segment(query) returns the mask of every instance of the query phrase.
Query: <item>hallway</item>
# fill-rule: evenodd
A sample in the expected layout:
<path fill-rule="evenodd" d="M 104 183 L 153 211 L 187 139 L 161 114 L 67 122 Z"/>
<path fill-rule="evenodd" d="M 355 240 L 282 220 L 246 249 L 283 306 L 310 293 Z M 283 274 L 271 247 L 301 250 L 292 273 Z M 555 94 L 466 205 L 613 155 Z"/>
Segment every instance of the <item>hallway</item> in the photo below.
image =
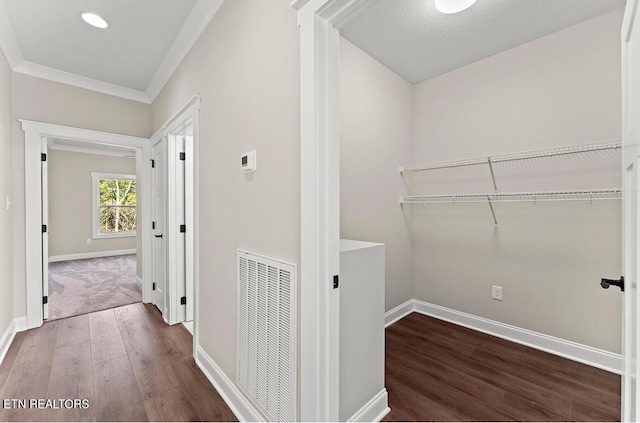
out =
<path fill-rule="evenodd" d="M 0 398 L 7 399 L 26 400 L 26 409 L 0 407 L 0 421 L 236 421 L 235 416 L 196 365 L 192 357 L 192 337 L 182 325 L 167 326 L 154 306 L 138 303 L 113 309 L 46 323 L 40 328 L 18 333 L 0 369 Z M 78 407 L 74 409 L 37 407 L 29 408 L 30 399 L 54 400 L 65 399 L 88 400 L 88 408 Z"/>

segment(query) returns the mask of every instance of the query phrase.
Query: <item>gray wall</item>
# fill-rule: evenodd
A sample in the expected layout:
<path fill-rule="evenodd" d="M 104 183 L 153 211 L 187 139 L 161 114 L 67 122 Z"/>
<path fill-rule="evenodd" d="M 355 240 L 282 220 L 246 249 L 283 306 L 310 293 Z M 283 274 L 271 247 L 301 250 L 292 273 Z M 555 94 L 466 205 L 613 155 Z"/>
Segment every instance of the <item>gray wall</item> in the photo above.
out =
<path fill-rule="evenodd" d="M 13 261 L 13 209 L 6 211 L 6 198 L 10 197 L 14 202 L 11 183 L 12 179 L 11 114 L 11 70 L 1 50 L 0 52 L 0 267 L 1 271 L 0 278 L 0 339 L 5 332 L 14 317 L 13 296 L 13 273 L 12 269 Z"/>
<path fill-rule="evenodd" d="M 12 132 L 13 146 L 12 153 L 13 167 L 14 219 L 13 230 L 14 294 L 15 316 L 26 316 L 25 257 L 24 143 L 24 134 L 17 119 L 22 119 L 102 131 L 149 138 L 151 134 L 151 106 L 149 105 L 63 84 L 13 72 L 12 77 Z M 138 251 L 141 251 L 141 244 L 139 240 Z"/>
<path fill-rule="evenodd" d="M 136 248 L 136 237 L 112 238 L 93 239 L 93 197 L 91 172 L 99 172 L 125 174 L 136 174 L 135 159 L 57 150 L 50 150 L 48 159 L 49 215 L 49 256 L 110 251 Z M 92 243 L 88 245 L 86 239 L 92 239 Z"/>
<path fill-rule="evenodd" d="M 196 94 L 201 94 L 200 133 L 196 156 L 199 203 L 196 208 L 199 219 L 197 253 L 199 257 L 199 333 L 201 346 L 231 380 L 235 379 L 236 353 L 236 252 L 239 247 L 298 263 L 300 259 L 300 125 L 299 35 L 295 13 L 288 0 L 257 1 L 249 0 L 226 1 L 153 104 L 153 126 L 156 130 Z M 258 169 L 254 175 L 245 176 L 240 169 L 240 154 L 256 148 Z"/>
<path fill-rule="evenodd" d="M 341 38 L 340 96 L 341 178 L 341 238 L 386 243 L 386 309 L 390 310 L 413 297 L 411 241 L 407 222 L 398 203 L 398 196 L 404 189 L 404 184 L 398 173 L 399 164 L 409 162 L 412 124 L 412 85 L 346 40 Z"/>
<path fill-rule="evenodd" d="M 621 202 L 610 201 L 599 203 L 497 204 L 496 209 L 500 225 L 495 229 L 487 204 L 465 205 L 405 206 L 413 238 L 415 298 L 472 314 L 614 352 L 620 352 L 621 333 L 621 296 L 618 290 L 603 291 L 599 286 L 600 277 L 618 277 L 621 272 Z M 412 162 L 422 163 L 616 139 L 621 137 L 621 80 L 620 33 L 622 14 L 619 10 L 572 27 L 419 84 L 414 90 Z M 513 191 L 621 187 L 619 154 L 607 153 L 496 165 L 496 175 L 500 192 Z M 487 166 L 425 173 L 405 178 L 408 192 L 415 194 L 450 192 L 492 192 L 493 188 Z M 503 285 L 504 302 L 491 300 L 491 285 Z"/>

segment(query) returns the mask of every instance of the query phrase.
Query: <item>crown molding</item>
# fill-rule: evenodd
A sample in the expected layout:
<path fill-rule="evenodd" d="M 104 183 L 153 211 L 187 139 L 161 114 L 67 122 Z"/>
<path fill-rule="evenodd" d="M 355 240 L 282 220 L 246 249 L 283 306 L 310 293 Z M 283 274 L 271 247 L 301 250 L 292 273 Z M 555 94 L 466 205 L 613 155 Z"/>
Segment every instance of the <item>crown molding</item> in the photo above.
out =
<path fill-rule="evenodd" d="M 147 87 L 146 94 L 150 101 L 154 101 L 190 50 L 216 14 L 225 0 L 198 0 L 188 17 L 170 49 Z"/>
<path fill-rule="evenodd" d="M 0 0 L 0 47 L 13 71 L 32 76 L 131 100 L 149 104 L 155 99 L 169 80 L 179 65 L 218 11 L 224 0 L 198 0 L 191 11 L 177 37 L 150 82 L 145 92 L 98 80 L 49 67 L 26 61 L 23 56 L 2 0 Z"/>
<path fill-rule="evenodd" d="M 24 60 L 22 53 L 14 33 L 13 28 L 6 11 L 3 1 L 0 1 L 0 46 L 9 64 L 12 69 Z"/>
<path fill-rule="evenodd" d="M 24 74 L 44 79 L 62 83 L 86 89 L 132 100 L 149 104 L 151 103 L 148 96 L 143 92 L 102 81 L 48 67 L 25 61 L 24 61 L 13 67 L 13 71 Z"/>

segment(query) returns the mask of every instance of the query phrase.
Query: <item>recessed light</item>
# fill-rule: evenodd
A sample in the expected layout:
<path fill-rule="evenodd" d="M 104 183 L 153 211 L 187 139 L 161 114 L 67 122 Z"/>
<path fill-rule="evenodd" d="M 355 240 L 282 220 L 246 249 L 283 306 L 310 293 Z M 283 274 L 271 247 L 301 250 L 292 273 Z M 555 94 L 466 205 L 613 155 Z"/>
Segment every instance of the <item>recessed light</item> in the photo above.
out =
<path fill-rule="evenodd" d="M 438 11 L 444 14 L 454 14 L 462 11 L 472 6 L 477 0 L 435 0 L 435 6 Z"/>
<path fill-rule="evenodd" d="M 81 17 L 85 22 L 92 26 L 100 29 L 104 29 L 108 28 L 109 24 L 103 18 L 96 14 L 87 12 L 82 12 Z"/>

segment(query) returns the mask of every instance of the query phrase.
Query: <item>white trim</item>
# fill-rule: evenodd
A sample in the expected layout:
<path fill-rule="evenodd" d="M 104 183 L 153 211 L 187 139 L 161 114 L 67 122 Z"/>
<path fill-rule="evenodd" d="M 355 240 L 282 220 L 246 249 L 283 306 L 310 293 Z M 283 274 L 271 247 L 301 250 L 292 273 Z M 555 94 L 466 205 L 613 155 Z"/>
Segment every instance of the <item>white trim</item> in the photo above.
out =
<path fill-rule="evenodd" d="M 49 67 L 26 61 L 22 61 L 13 67 L 13 71 L 19 73 L 73 86 L 98 92 L 123 98 L 148 104 L 152 103 L 145 92 L 140 91 L 114 84 L 71 73 Z"/>
<path fill-rule="evenodd" d="M 407 302 L 385 314 L 386 327 L 399 319 L 414 311 L 422 314 L 465 327 L 510 341 L 572 360 L 617 374 L 621 374 L 622 364 L 622 359 L 621 355 L 585 345 L 503 323 L 414 299 Z"/>
<path fill-rule="evenodd" d="M 256 422 L 267 421 L 261 414 L 226 375 L 206 352 L 198 345 L 195 361 L 198 366 L 207 378 L 212 384 L 239 421 L 247 421 Z"/>
<path fill-rule="evenodd" d="M 151 195 L 145 184 L 151 180 L 150 153 L 150 144 L 148 139 L 36 122 L 19 119 L 25 138 L 25 155 L 24 159 L 25 173 L 25 247 L 27 326 L 33 328 L 41 326 L 43 322 L 43 308 L 42 304 L 43 280 L 42 234 L 41 225 L 47 222 L 42 222 L 42 174 L 40 157 L 43 138 L 58 138 L 81 141 L 94 144 L 112 144 L 118 146 L 134 148 L 136 152 L 136 172 L 138 184 L 138 199 L 141 209 L 142 222 L 151 222 L 150 209 Z M 151 229 L 143 225 L 139 230 L 143 240 L 142 253 L 142 279 L 147 282 L 143 288 L 143 300 L 149 298 L 151 290 L 151 278 L 145 275 L 150 275 L 149 255 L 151 250 L 150 238 L 146 235 Z"/>
<path fill-rule="evenodd" d="M 1 365 L 8 351 L 17 331 L 16 332 L 16 328 L 15 319 L 14 318 L 9 324 L 0 341 L 0 363 Z"/>
<path fill-rule="evenodd" d="M 141 289 L 143 288 L 143 282 L 141 278 L 137 275 L 135 275 L 134 279 L 134 283 Z"/>
<path fill-rule="evenodd" d="M 48 261 L 51 263 L 54 262 L 60 262 L 65 261 L 86 259 L 126 255 L 135 254 L 137 253 L 137 249 L 124 249 L 122 250 L 102 251 L 82 253 L 51 256 L 50 256 Z"/>
<path fill-rule="evenodd" d="M 116 180 L 131 180 L 136 181 L 136 175 L 130 174 L 125 174 L 106 172 L 97 172 L 93 171 L 90 172 L 92 180 L 92 217 L 93 239 L 105 239 L 112 238 L 135 237 L 137 236 L 136 231 L 105 233 L 100 232 L 100 193 L 98 188 L 99 180 L 103 179 Z"/>
<path fill-rule="evenodd" d="M 16 333 L 21 332 L 27 329 L 26 324 L 26 317 L 20 317 L 12 320 L 9 324 L 3 335 L 0 339 L 0 363 L 1 365 L 15 337 Z"/>
<path fill-rule="evenodd" d="M 391 410 L 388 406 L 388 393 L 386 389 L 383 389 L 377 394 L 367 403 L 351 417 L 346 421 L 351 422 L 380 422 Z"/>
<path fill-rule="evenodd" d="M 193 337 L 193 321 L 186 321 L 181 323 L 192 335 Z"/>
<path fill-rule="evenodd" d="M 168 52 L 155 73 L 147 87 L 146 91 L 146 95 L 152 103 L 160 93 L 166 84 L 218 11 L 224 0 L 198 0 L 190 13 Z"/>
<path fill-rule="evenodd" d="M 193 137 L 185 142 L 185 198 L 184 223 L 187 229 L 185 236 L 185 281 L 188 297 L 189 284 L 192 288 L 193 298 L 187 298 L 187 304 L 192 307 L 193 325 L 192 329 L 193 339 L 193 353 L 195 359 L 199 340 L 198 309 L 199 287 L 198 244 L 198 230 L 199 226 L 198 211 L 198 183 L 197 162 L 194 158 L 198 156 L 200 132 L 199 118 L 201 99 L 200 95 L 194 95 L 186 104 L 173 115 L 168 120 L 154 135 L 152 139 L 160 136 L 169 138 L 170 133 L 191 124 L 193 124 Z"/>
<path fill-rule="evenodd" d="M 404 303 L 385 313 L 385 328 L 400 320 L 415 311 L 414 302 L 415 300 L 412 299 L 407 301 Z"/>
<path fill-rule="evenodd" d="M 342 25 L 354 16 L 354 11 L 371 4 L 372 0 L 293 0 L 292 7 L 298 10 L 297 20 L 300 28 L 301 128 L 300 160 L 301 168 L 301 241 L 300 280 L 305 281 L 300 290 L 300 366 L 299 421 L 337 421 L 339 417 L 339 328 L 340 289 L 332 289 L 331 278 L 339 274 L 340 172 L 339 89 L 339 31 L 336 25 Z"/>

